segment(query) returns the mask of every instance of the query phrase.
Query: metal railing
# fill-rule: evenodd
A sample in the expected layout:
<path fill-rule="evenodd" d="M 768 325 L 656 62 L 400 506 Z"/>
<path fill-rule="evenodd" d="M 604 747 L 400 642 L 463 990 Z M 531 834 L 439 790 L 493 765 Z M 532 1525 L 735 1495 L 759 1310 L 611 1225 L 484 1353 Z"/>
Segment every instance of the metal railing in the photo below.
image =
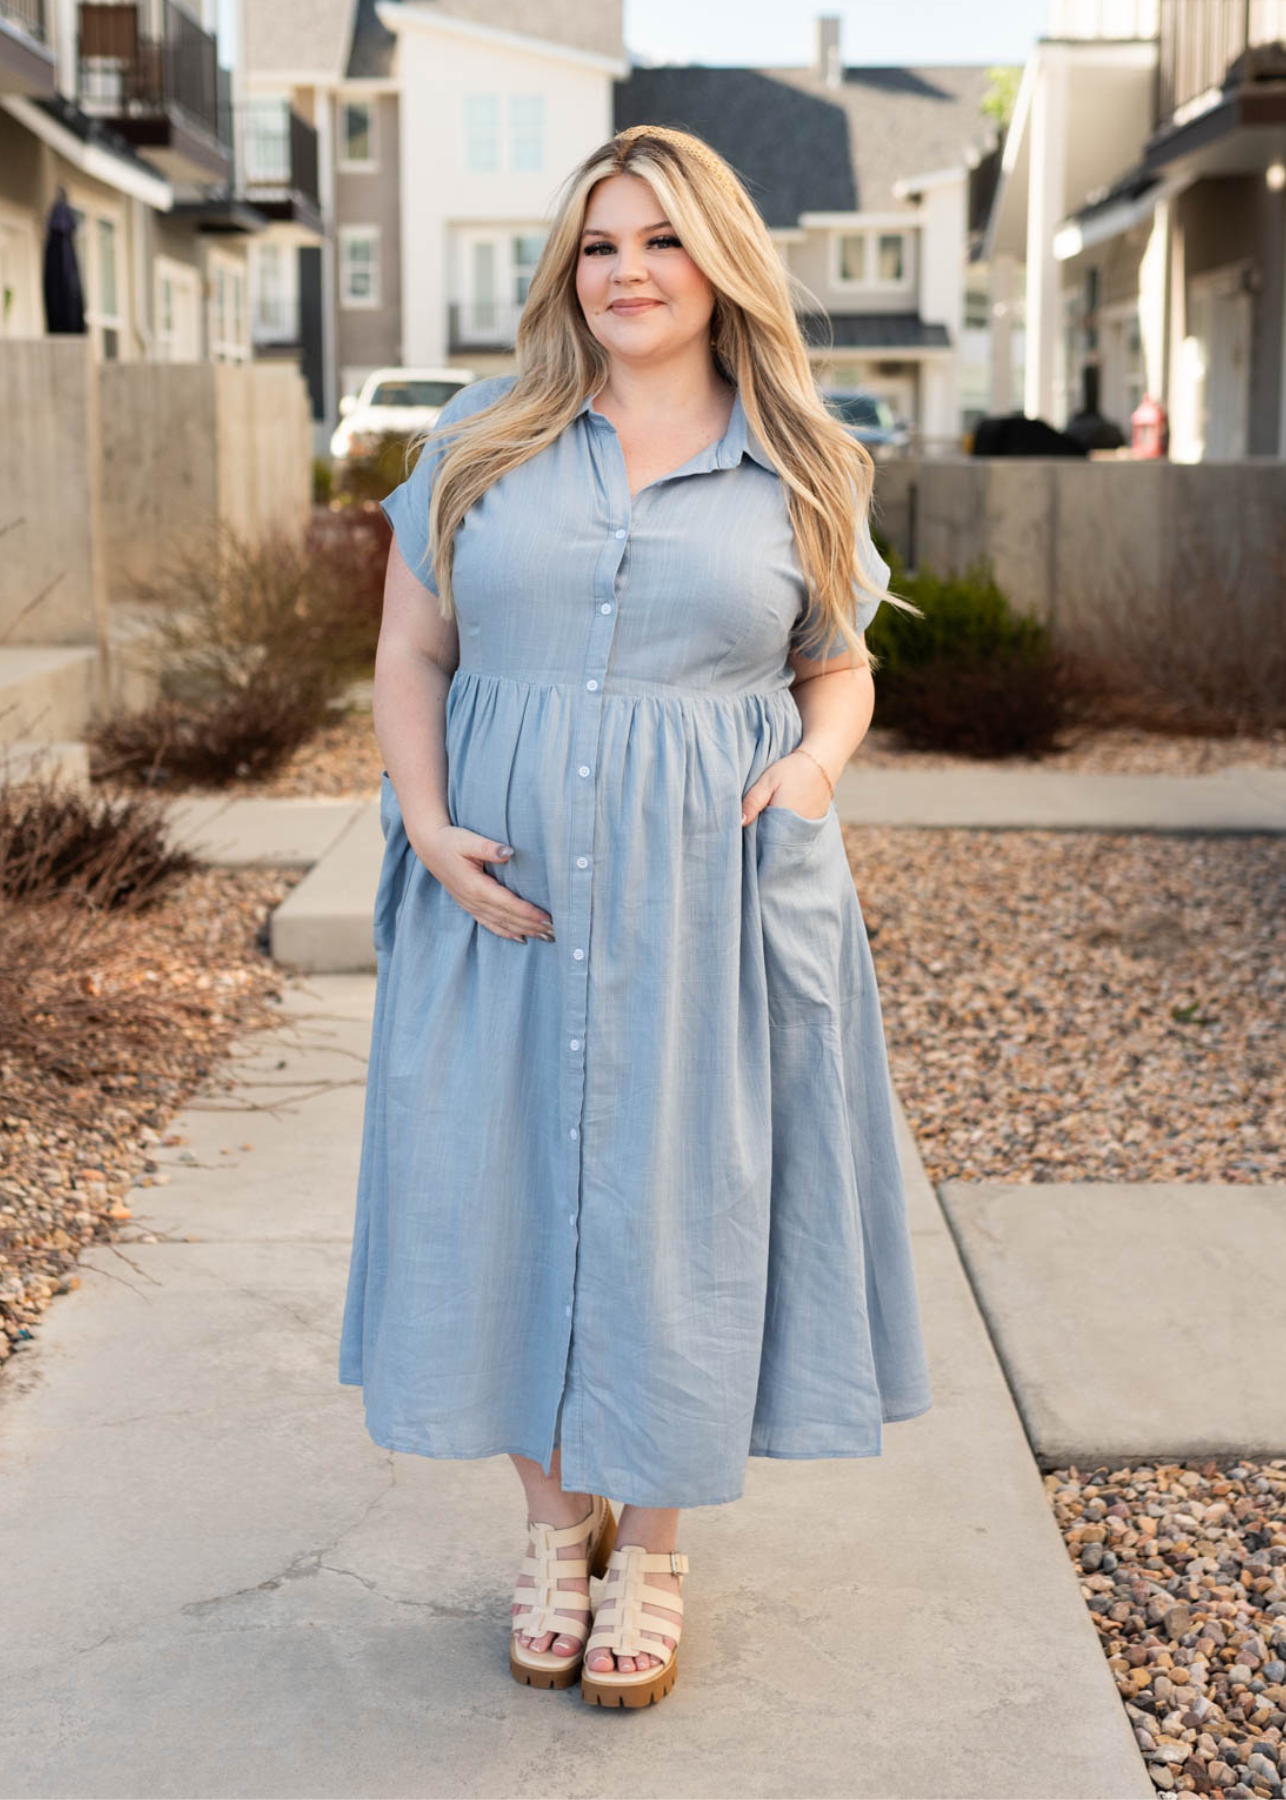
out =
<path fill-rule="evenodd" d="M 1286 0 L 1161 0 L 1157 97 L 1157 122 L 1162 125 L 1198 96 L 1225 87 L 1231 65 L 1248 50 L 1286 38 Z"/>
<path fill-rule="evenodd" d="M 448 327 L 449 343 L 453 348 L 473 345 L 512 349 L 523 307 L 519 304 L 496 301 L 476 301 L 450 302 L 448 308 Z"/>
<path fill-rule="evenodd" d="M 221 142 L 230 142 L 225 88 L 222 102 L 217 40 L 171 0 L 137 0 L 132 5 L 121 0 L 83 0 L 78 9 L 78 83 L 80 100 L 95 111 L 137 116 L 180 110 Z"/>
<path fill-rule="evenodd" d="M 0 19 L 15 24 L 29 36 L 42 44 L 48 44 L 46 13 L 46 0 L 0 0 Z"/>
<path fill-rule="evenodd" d="M 242 179 L 250 198 L 297 193 L 319 205 L 318 132 L 283 100 L 261 100 L 246 103 L 241 109 Z"/>

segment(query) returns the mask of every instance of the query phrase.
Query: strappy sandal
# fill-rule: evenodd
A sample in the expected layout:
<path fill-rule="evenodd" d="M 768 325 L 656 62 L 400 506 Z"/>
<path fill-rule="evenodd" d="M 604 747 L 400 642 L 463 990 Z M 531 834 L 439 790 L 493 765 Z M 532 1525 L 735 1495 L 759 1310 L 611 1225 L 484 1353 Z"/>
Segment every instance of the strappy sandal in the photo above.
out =
<path fill-rule="evenodd" d="M 604 1647 L 616 1655 L 633 1656 L 643 1652 L 660 1660 L 660 1665 L 628 1672 L 582 1668 L 582 1698 L 591 1705 L 641 1707 L 662 1700 L 675 1685 L 683 1603 L 681 1594 L 645 1581 L 647 1572 L 667 1571 L 681 1577 L 688 1572 L 688 1556 L 678 1552 L 653 1553 L 633 1544 L 614 1549 L 606 1562 L 608 1578 L 616 1569 L 617 1581 L 607 1585 L 595 1616 L 585 1653 Z M 679 1620 L 667 1620 L 643 1611 L 645 1601 L 681 1615 Z M 658 1637 L 643 1637 L 644 1630 L 673 1638 L 676 1648 L 672 1649 Z M 602 1616 L 609 1608 L 613 1614 L 609 1621 Z"/>
<path fill-rule="evenodd" d="M 561 1607 L 592 1612 L 589 1595 L 558 1588 L 560 1580 L 604 1575 L 615 1540 L 616 1520 L 607 1498 L 595 1495 L 590 1512 L 580 1522 L 564 1528 L 528 1520 L 528 1529 L 534 1545 L 534 1555 L 524 1556 L 521 1573 L 531 1577 L 535 1586 L 514 1586 L 513 1602 L 524 1609 L 511 1615 L 510 1668 L 515 1680 L 534 1687 L 557 1689 L 569 1686 L 579 1675 L 589 1623 L 557 1611 Z M 550 1631 L 582 1640 L 580 1651 L 565 1655 L 549 1650 L 538 1652 L 519 1644 L 518 1635 L 541 1636 Z M 559 1559 L 557 1548 L 585 1540 L 588 1521 L 588 1556 Z"/>

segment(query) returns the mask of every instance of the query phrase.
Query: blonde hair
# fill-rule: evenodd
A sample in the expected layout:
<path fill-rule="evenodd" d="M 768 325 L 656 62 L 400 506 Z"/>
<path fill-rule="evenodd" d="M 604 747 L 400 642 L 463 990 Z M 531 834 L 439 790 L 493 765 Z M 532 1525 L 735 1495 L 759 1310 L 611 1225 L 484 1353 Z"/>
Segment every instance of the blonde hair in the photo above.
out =
<path fill-rule="evenodd" d="M 814 609 L 809 641 L 838 633 L 860 661 L 877 666 L 854 627 L 853 592 L 915 612 L 919 608 L 871 584 L 858 555 L 859 532 L 868 516 L 873 475 L 870 454 L 822 404 L 792 301 L 793 285 L 758 209 L 729 165 L 702 138 L 667 127 L 641 124 L 622 131 L 586 158 L 567 179 L 520 318 L 515 344 L 518 373 L 513 385 L 491 404 L 441 430 L 445 447 L 436 474 L 429 518 L 430 550 L 444 617 L 454 615 L 451 580 L 454 535 L 467 513 L 493 483 L 552 443 L 609 376 L 609 355 L 589 329 L 576 294 L 576 274 L 586 213 L 595 184 L 616 174 L 632 173 L 648 183 L 692 260 L 715 290 L 710 343 L 718 365 L 739 392 L 747 421 L 772 460 L 786 488 L 799 559 Z"/>

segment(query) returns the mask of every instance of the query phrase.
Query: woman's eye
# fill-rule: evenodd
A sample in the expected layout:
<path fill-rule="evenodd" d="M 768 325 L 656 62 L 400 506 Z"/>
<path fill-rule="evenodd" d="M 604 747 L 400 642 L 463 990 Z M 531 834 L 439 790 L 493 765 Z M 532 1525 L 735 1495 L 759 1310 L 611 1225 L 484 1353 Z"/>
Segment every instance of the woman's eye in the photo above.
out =
<path fill-rule="evenodd" d="M 661 234 L 648 240 L 649 247 L 660 245 L 667 247 L 672 246 L 681 247 L 679 238 L 671 234 Z M 585 248 L 585 255 L 591 255 L 603 250 L 609 250 L 613 247 L 609 242 L 603 240 L 592 243 Z"/>

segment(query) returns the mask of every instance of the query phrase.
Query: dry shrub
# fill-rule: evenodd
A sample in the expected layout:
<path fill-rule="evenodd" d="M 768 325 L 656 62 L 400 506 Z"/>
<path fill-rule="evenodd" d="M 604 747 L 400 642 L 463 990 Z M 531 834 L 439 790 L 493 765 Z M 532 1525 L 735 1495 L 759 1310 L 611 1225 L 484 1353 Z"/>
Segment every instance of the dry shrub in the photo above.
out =
<path fill-rule="evenodd" d="M 1074 624 L 1062 634 L 1082 669 L 1087 695 L 1082 709 L 1093 723 L 1205 737 L 1267 736 L 1286 728 L 1286 508 L 1238 517 L 1235 504 L 1227 504 L 1222 529 L 1212 522 L 1237 471 L 1199 467 L 1183 471 L 1195 494 L 1210 486 L 1208 500 L 1185 511 L 1180 505 L 1158 574 L 1141 567 L 1136 527 L 1117 527 L 1115 542 L 1100 546 L 1094 563 L 1111 567 L 1111 578 L 1083 574 L 1075 593 Z"/>
<path fill-rule="evenodd" d="M 60 779 L 47 763 L 39 763 L 21 780 L 11 780 L 6 756 L 0 783 L 0 901 L 39 903 L 55 898 L 97 912 L 146 907 L 164 894 L 181 877 L 197 865 L 193 856 L 167 842 L 167 824 L 160 802 L 150 796 L 106 791 L 88 794 Z"/>
<path fill-rule="evenodd" d="M 143 925 L 127 914 L 104 913 L 76 905 L 65 896 L 8 908 L 0 915 L 0 1058 L 11 1059 L 70 1083 L 81 1084 L 121 1072 L 163 1074 L 173 1069 L 178 1048 L 186 1043 L 185 1011 L 207 1012 L 205 1005 L 172 993 L 152 978 Z"/>
<path fill-rule="evenodd" d="M 145 607 L 149 646 L 159 673 L 160 699 L 144 711 L 103 720 L 88 733 L 94 776 L 146 782 L 185 781 L 216 787 L 247 776 L 272 774 L 325 724 L 349 683 L 370 673 L 378 634 L 388 527 L 363 512 L 340 524 L 324 513 L 304 534 L 275 531 L 253 541 L 226 527 L 170 560 L 161 575 L 135 589 Z"/>

